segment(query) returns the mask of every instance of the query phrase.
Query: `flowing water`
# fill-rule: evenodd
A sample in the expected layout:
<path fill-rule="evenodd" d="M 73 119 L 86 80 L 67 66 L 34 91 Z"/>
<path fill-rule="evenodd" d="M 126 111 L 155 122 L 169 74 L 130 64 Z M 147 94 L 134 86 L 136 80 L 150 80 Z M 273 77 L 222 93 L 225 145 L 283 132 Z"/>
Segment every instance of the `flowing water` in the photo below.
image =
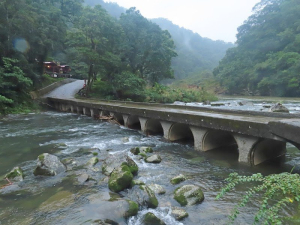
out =
<path fill-rule="evenodd" d="M 214 199 L 224 184 L 224 180 L 230 173 L 235 172 L 246 175 L 259 172 L 266 174 L 290 171 L 294 166 L 299 173 L 300 151 L 294 147 L 288 144 L 288 152 L 283 162 L 266 164 L 255 168 L 243 167 L 237 163 L 237 156 L 231 148 L 224 154 L 225 149 L 206 153 L 194 151 L 192 145 L 166 142 L 160 136 L 145 136 L 140 131 L 132 130 L 110 123 L 98 121 L 88 117 L 76 114 L 51 112 L 50 111 L 37 114 L 8 116 L 0 121 L 0 186 L 5 185 L 4 175 L 14 167 L 19 166 L 24 170 L 25 176 L 24 181 L 0 190 L 0 224 L 90 224 L 97 219 L 111 219 L 121 224 L 137 225 L 142 223 L 143 215 L 151 211 L 168 225 L 185 224 L 189 225 L 202 224 L 225 224 L 231 211 L 246 189 L 243 185 L 220 200 Z M 156 209 L 140 209 L 137 216 L 126 219 L 117 216 L 116 212 L 108 207 L 107 201 L 110 195 L 105 176 L 101 174 L 101 159 L 105 159 L 108 154 L 116 154 L 140 146 L 152 146 L 155 152 L 161 155 L 163 161 L 159 164 L 147 164 L 130 154 L 139 166 L 139 173 L 135 178 L 149 184 L 153 183 L 162 185 L 166 190 L 166 194 L 157 196 L 160 206 Z M 171 215 L 171 206 L 180 206 L 173 198 L 173 191 L 178 187 L 185 184 L 195 184 L 201 187 L 205 196 L 204 202 L 194 206 L 182 207 L 189 213 L 189 217 L 180 222 L 176 221 Z M 72 160 L 67 171 L 54 177 L 34 177 L 33 172 L 36 165 L 37 156 L 45 152 L 54 154 L 62 160 Z M 250 204 L 243 208 L 235 223 L 240 224 L 251 224 L 256 210 L 259 205 L 259 198 L 257 195 Z M 180 174 L 184 174 L 189 178 L 180 185 L 172 185 L 169 179 Z M 87 168 L 83 166 L 97 153 L 100 160 L 93 168 Z M 90 174 L 91 179 L 83 184 L 78 183 L 77 178 L 82 173 Z M 283 209 L 284 214 L 289 215 L 295 212 L 294 207 L 287 207 Z M 125 199 L 127 195 L 125 190 L 121 194 Z"/>

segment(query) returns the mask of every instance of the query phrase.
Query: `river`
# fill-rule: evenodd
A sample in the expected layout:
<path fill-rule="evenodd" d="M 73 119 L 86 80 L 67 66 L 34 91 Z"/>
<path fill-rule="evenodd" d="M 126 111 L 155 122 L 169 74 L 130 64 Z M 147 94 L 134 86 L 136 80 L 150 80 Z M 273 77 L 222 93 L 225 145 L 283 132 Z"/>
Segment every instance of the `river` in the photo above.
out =
<path fill-rule="evenodd" d="M 224 184 L 224 180 L 230 173 L 235 172 L 246 175 L 259 172 L 267 174 L 289 171 L 295 166 L 295 172 L 299 172 L 300 151 L 288 143 L 288 151 L 284 160 L 266 164 L 252 168 L 241 166 L 237 161 L 237 155 L 225 149 L 205 153 L 194 151 L 192 145 L 188 143 L 183 144 L 166 142 L 159 136 L 146 136 L 139 131 L 100 121 L 84 116 L 75 114 L 47 111 L 41 113 L 22 115 L 11 115 L 0 120 L 0 186 L 7 183 L 3 178 L 6 173 L 16 166 L 20 166 L 24 171 L 25 179 L 17 185 L 14 184 L 0 192 L 0 224 L 92 224 L 93 221 L 110 217 L 120 224 L 140 225 L 145 212 L 152 212 L 169 225 L 184 224 L 190 225 L 201 224 L 226 224 L 227 218 L 234 206 L 242 196 L 247 186 L 241 186 L 220 200 L 214 200 Z M 122 218 L 115 218 L 113 212 L 106 210 L 107 197 L 109 190 L 104 176 L 101 172 L 101 161 L 90 171 L 83 166 L 93 155 L 90 150 L 97 153 L 100 159 L 107 155 L 130 150 L 131 148 L 140 146 L 152 146 L 155 152 L 161 155 L 163 161 L 159 164 L 147 164 L 132 156 L 139 167 L 139 173 L 135 178 L 149 184 L 154 183 L 162 185 L 166 190 L 166 194 L 157 196 L 160 206 L 156 209 L 141 209 L 137 215 L 126 220 Z M 194 206 L 183 207 L 190 215 L 181 222 L 176 221 L 170 214 L 171 206 L 180 206 L 173 198 L 173 191 L 178 187 L 185 184 L 195 184 L 201 187 L 205 196 L 204 202 Z M 57 155 L 62 160 L 71 158 L 75 164 L 65 173 L 52 177 L 34 177 L 33 172 L 36 165 L 37 156 L 45 152 Z M 234 224 L 252 224 L 253 216 L 260 205 L 259 196 L 255 196 L 249 205 L 241 209 L 241 213 Z M 189 178 L 180 185 L 172 185 L 169 179 L 180 174 L 184 174 Z M 84 184 L 78 184 L 77 177 L 83 173 L 88 173 L 92 179 Z M 290 215 L 296 211 L 292 206 L 283 209 L 284 215 Z M 299 103 L 292 103 L 295 109 Z M 126 191 L 120 193 L 126 198 Z"/>

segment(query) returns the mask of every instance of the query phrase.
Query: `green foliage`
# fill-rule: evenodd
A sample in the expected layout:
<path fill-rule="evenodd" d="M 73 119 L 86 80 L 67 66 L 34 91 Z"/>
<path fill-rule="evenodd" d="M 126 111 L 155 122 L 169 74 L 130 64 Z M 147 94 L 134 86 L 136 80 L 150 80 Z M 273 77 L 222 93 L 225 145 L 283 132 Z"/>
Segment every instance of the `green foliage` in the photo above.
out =
<path fill-rule="evenodd" d="M 236 205 L 229 218 L 232 223 L 235 220 L 239 213 L 239 208 L 243 207 L 250 201 L 253 196 L 257 195 L 261 196 L 261 205 L 258 211 L 255 216 L 254 220 L 254 224 L 283 224 L 286 218 L 282 213 L 282 209 L 289 204 L 295 204 L 299 205 L 300 197 L 300 178 L 299 174 L 284 173 L 278 174 L 274 174 L 266 176 L 265 177 L 260 173 L 249 176 L 241 176 L 236 173 L 231 173 L 226 180 L 228 183 L 221 191 L 217 196 L 216 199 L 220 199 L 222 197 L 228 192 L 232 190 L 240 184 L 249 183 L 253 186 L 249 187 L 245 194 L 237 205 Z"/>
<path fill-rule="evenodd" d="M 300 27 L 300 13 L 299 15 L 300 6 L 297 0 L 263 0 L 254 7 L 254 13 L 243 25 L 238 28 L 237 41 L 238 46 L 227 51 L 226 55 L 214 71 L 214 73 L 221 83 L 228 91 L 231 94 L 252 93 L 264 95 L 279 96 L 299 96 L 300 92 L 300 83 L 299 79 L 300 67 L 300 37 L 299 33 Z"/>

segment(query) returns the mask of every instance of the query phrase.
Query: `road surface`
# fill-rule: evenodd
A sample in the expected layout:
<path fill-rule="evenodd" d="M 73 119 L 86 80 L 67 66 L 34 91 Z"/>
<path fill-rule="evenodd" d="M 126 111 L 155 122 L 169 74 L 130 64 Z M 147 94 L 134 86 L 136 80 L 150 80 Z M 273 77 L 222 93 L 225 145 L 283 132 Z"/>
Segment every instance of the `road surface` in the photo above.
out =
<path fill-rule="evenodd" d="M 66 84 L 56 89 L 49 93 L 44 96 L 45 98 L 50 97 L 57 98 L 70 99 L 74 99 L 76 93 L 82 88 L 84 84 L 84 80 L 76 80 L 76 81 Z"/>

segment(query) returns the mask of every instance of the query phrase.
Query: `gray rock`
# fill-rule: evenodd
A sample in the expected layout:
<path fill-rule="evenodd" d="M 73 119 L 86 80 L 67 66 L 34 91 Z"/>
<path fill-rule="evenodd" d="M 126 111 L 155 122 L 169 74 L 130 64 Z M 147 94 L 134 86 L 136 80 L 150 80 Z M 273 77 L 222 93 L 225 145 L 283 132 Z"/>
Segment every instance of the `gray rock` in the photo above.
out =
<path fill-rule="evenodd" d="M 226 105 L 223 103 L 211 103 L 211 106 L 215 107 L 224 106 Z"/>
<path fill-rule="evenodd" d="M 153 153 L 153 149 L 150 147 L 141 147 L 139 148 L 140 152 L 140 153 L 144 153 L 145 154 L 149 153 Z"/>
<path fill-rule="evenodd" d="M 81 185 L 82 184 L 89 180 L 89 175 L 87 174 L 83 174 L 78 177 L 78 181 Z"/>
<path fill-rule="evenodd" d="M 5 175 L 5 178 L 7 178 L 11 181 L 23 181 L 24 177 L 24 175 L 22 169 L 19 167 L 14 167 L 10 172 Z"/>
<path fill-rule="evenodd" d="M 125 143 L 129 142 L 129 138 L 128 137 L 124 137 L 123 139 L 122 137 L 122 142 Z"/>
<path fill-rule="evenodd" d="M 47 153 L 46 153 L 39 155 L 37 161 L 37 166 L 35 170 L 34 169 L 34 174 L 35 176 L 39 175 L 48 176 L 54 176 L 58 174 L 66 171 L 66 168 L 64 164 L 60 161 L 58 157 Z"/>
<path fill-rule="evenodd" d="M 143 221 L 145 225 L 165 225 L 165 224 L 162 220 L 157 217 L 152 213 L 148 212 L 144 217 Z"/>
<path fill-rule="evenodd" d="M 184 210 L 180 208 L 176 207 L 172 207 L 172 211 L 171 216 L 172 216 L 177 220 L 179 221 L 187 217 L 188 217 L 188 213 Z"/>
<path fill-rule="evenodd" d="M 117 168 L 121 167 L 122 164 L 126 164 L 130 169 L 132 173 L 133 174 L 135 175 L 138 171 L 138 167 L 136 163 L 133 160 L 133 159 L 128 156 L 127 153 L 119 153 L 121 154 L 117 154 L 109 155 L 104 161 L 102 167 L 102 173 L 108 176 L 110 176 L 113 171 Z"/>
<path fill-rule="evenodd" d="M 150 184 L 148 187 L 156 194 L 165 194 L 166 192 L 166 191 L 161 185 L 155 184 Z"/>
<path fill-rule="evenodd" d="M 88 162 L 87 164 L 88 166 L 92 166 L 96 165 L 99 161 L 100 160 L 96 157 L 92 157 Z"/>
<path fill-rule="evenodd" d="M 186 185 L 176 189 L 174 192 L 174 199 L 182 206 L 190 205 L 188 206 L 194 205 L 198 203 L 201 203 L 204 199 L 204 195 L 200 187 L 195 185 Z"/>
<path fill-rule="evenodd" d="M 156 155 L 153 155 L 149 157 L 148 156 L 145 160 L 145 162 L 150 163 L 160 163 L 161 161 L 161 157 L 159 155 L 155 154 Z"/>
<path fill-rule="evenodd" d="M 142 181 L 138 180 L 133 180 L 132 183 L 133 185 L 131 186 L 138 185 L 142 185 L 146 184 Z"/>
<path fill-rule="evenodd" d="M 269 111 L 272 112 L 288 113 L 289 113 L 289 110 L 284 106 L 280 103 L 278 103 L 276 104 L 275 105 L 271 107 Z"/>
<path fill-rule="evenodd" d="M 154 192 L 146 185 L 135 185 L 133 188 L 128 191 L 128 195 L 127 197 L 131 200 L 138 203 L 140 207 L 157 208 L 158 204 L 158 201 L 156 197 Z"/>
<path fill-rule="evenodd" d="M 237 105 L 244 106 L 253 106 L 253 103 L 249 101 L 241 101 L 237 103 L 239 104 Z"/>
<path fill-rule="evenodd" d="M 171 183 L 174 184 L 178 184 L 186 180 L 186 177 L 183 175 L 181 174 L 171 179 Z"/>

